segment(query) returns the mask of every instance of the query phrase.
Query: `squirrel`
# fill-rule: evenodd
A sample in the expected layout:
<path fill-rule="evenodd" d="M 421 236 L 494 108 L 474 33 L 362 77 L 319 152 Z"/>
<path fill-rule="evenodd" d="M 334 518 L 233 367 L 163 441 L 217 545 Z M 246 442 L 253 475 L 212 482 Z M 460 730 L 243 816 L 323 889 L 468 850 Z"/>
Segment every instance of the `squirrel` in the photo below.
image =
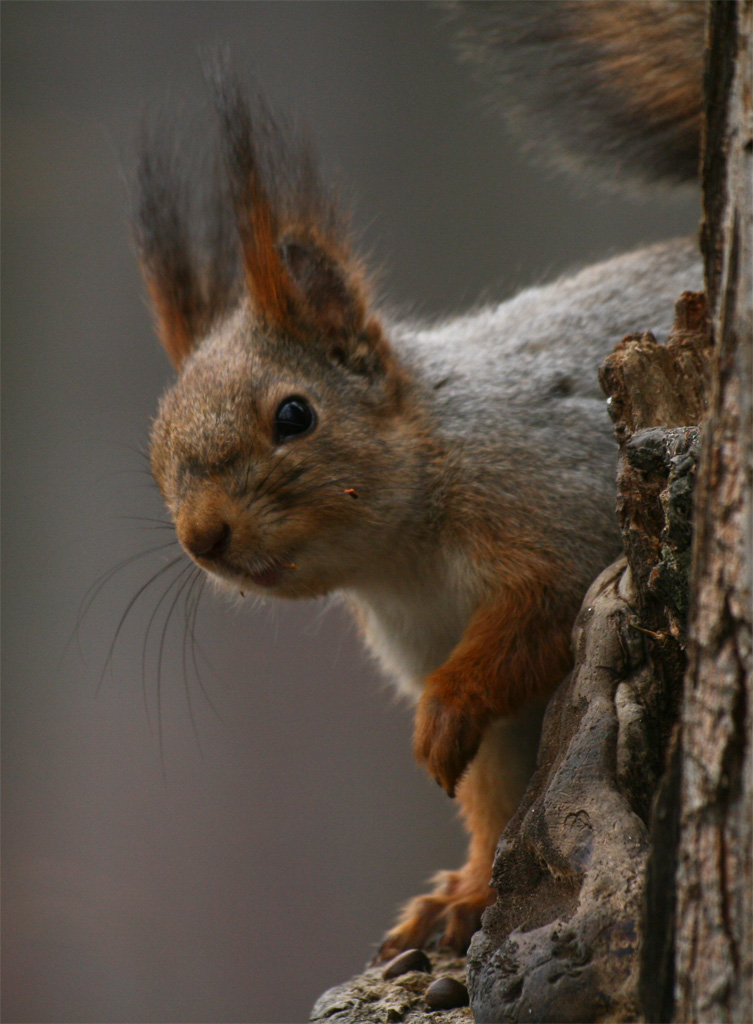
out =
<path fill-rule="evenodd" d="M 411 900 L 381 946 L 377 959 L 432 942 L 463 953 L 495 893 L 488 887 L 495 847 L 533 772 L 543 707 L 572 664 L 570 631 L 588 585 L 622 550 L 615 514 L 616 445 L 595 370 L 621 337 L 641 327 L 666 337 L 676 295 L 702 286 L 699 252 L 693 240 L 672 241 L 615 257 L 496 305 L 430 325 L 398 320 L 380 310 L 331 188 L 321 179 L 310 145 L 278 120 L 260 95 L 249 99 L 225 61 L 217 60 L 211 73 L 224 174 L 217 175 L 215 214 L 201 241 L 196 236 L 190 194 L 169 144 L 142 139 L 135 178 L 133 232 L 160 339 L 179 376 L 161 399 L 151 434 L 151 467 L 185 552 L 207 573 L 234 593 L 295 600 L 343 594 L 366 644 L 415 706 L 415 757 L 459 804 L 469 833 L 468 861 L 458 870 L 439 873 L 432 893 Z M 548 135 L 558 121 L 566 160 L 583 176 L 595 157 L 605 157 L 614 177 L 689 181 L 697 163 L 703 6 L 695 3 L 460 4 L 464 47 L 500 80 L 511 119 L 529 118 Z"/>

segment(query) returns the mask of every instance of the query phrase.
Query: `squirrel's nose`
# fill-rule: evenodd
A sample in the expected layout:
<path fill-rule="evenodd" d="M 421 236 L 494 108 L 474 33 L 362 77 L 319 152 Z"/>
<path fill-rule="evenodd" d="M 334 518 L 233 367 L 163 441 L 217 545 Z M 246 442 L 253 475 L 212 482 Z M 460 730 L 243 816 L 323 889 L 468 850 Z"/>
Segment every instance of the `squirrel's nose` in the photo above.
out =
<path fill-rule="evenodd" d="M 179 521 L 177 525 L 179 541 L 194 558 L 212 561 L 217 561 L 227 552 L 231 538 L 231 528 L 227 521 L 219 515 L 199 520 Z"/>

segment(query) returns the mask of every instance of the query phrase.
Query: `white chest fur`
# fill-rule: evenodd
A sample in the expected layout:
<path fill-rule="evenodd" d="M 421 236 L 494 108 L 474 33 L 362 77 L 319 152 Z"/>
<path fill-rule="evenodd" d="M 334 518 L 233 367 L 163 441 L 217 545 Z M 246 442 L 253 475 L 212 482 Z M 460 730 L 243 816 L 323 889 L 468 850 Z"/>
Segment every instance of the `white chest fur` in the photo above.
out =
<path fill-rule="evenodd" d="M 387 587 L 374 586 L 349 593 L 367 645 L 397 686 L 401 693 L 415 701 L 420 696 L 426 676 L 443 664 L 464 633 L 477 601 L 464 560 L 461 556 L 454 556 L 440 567 L 435 566 L 430 575 L 411 580 L 403 579 Z"/>

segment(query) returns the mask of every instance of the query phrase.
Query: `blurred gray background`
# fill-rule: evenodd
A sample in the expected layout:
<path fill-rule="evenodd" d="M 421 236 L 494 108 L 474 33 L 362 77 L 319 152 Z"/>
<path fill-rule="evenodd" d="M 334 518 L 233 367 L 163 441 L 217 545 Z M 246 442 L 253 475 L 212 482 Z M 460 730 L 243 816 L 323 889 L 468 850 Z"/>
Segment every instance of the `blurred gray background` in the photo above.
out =
<path fill-rule="evenodd" d="M 452 30 L 438 7 L 415 3 L 2 3 L 3 675 L 3 1020 L 8 1021 L 303 1021 L 318 993 L 363 967 L 400 901 L 421 891 L 433 870 L 459 864 L 465 844 L 450 801 L 411 763 L 410 718 L 360 652 L 353 631 L 339 611 L 321 605 L 237 608 L 203 595 L 191 644 L 172 569 L 136 594 L 171 558 L 170 534 L 149 520 L 165 519 L 142 453 L 155 401 L 172 373 L 155 340 L 128 238 L 121 170 L 143 110 L 166 102 L 188 114 L 206 103 L 198 53 L 219 41 L 229 41 L 240 67 L 256 73 L 275 103 L 308 122 L 326 163 L 352 193 L 362 247 L 380 269 L 384 294 L 411 313 L 446 314 L 643 241 L 696 230 L 695 200 L 636 204 L 576 191 L 571 183 L 541 174 L 519 157 L 452 48 Z M 106 578 L 80 618 L 88 589 L 119 562 L 137 558 Z"/>

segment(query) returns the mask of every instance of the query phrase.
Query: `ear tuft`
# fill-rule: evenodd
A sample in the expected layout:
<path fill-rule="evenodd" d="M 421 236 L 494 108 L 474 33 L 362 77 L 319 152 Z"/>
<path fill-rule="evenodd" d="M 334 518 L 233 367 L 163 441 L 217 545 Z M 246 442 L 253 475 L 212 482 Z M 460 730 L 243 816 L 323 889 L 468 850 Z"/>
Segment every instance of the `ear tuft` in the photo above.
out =
<path fill-rule="evenodd" d="M 179 158 L 168 125 L 143 125 L 138 142 L 136 163 L 129 184 L 130 220 L 141 269 L 153 307 L 158 335 L 173 365 L 179 368 L 198 340 L 209 328 L 213 320 L 233 304 L 237 296 L 238 257 L 234 226 L 225 213 L 226 203 L 217 167 L 214 174 L 204 172 L 200 177 L 209 184 L 204 211 L 197 211 L 184 165 L 179 166 Z"/>
<path fill-rule="evenodd" d="M 226 54 L 218 54 L 208 69 L 220 123 L 220 138 L 242 250 L 248 290 L 257 314 L 278 330 L 300 338 L 313 332 L 326 338 L 343 337 L 359 332 L 364 324 L 364 304 L 360 277 L 351 260 L 346 230 L 331 191 L 321 180 L 309 138 L 274 116 L 258 89 L 250 101 L 232 70 Z"/>
<path fill-rule="evenodd" d="M 286 169 L 286 162 L 280 149 L 282 136 L 261 95 L 257 95 L 252 109 L 231 69 L 227 54 L 219 53 L 208 66 L 207 75 L 212 87 L 220 126 L 220 140 L 241 247 L 248 288 L 258 315 L 278 327 L 289 326 L 292 301 L 289 279 L 283 269 L 277 247 L 283 206 L 280 194 L 281 180 Z"/>
<path fill-rule="evenodd" d="M 188 230 L 187 197 L 183 182 L 178 178 L 174 166 L 164 151 L 157 150 L 148 142 L 145 129 L 141 136 L 132 202 L 132 226 L 142 272 L 153 305 L 159 337 L 173 364 L 179 367 L 192 347 L 200 305 L 200 292 L 194 266 Z"/>
<path fill-rule="evenodd" d="M 320 345 L 328 357 L 361 374 L 379 374 L 387 362 L 386 344 L 376 318 L 369 316 L 364 274 L 351 253 L 344 220 L 340 215 L 331 190 L 322 182 L 309 140 L 275 118 L 258 90 L 249 100 L 230 66 L 229 58 L 220 51 L 205 69 L 213 92 L 220 129 L 220 154 L 225 173 L 221 184 L 217 166 L 195 168 L 192 180 L 173 143 L 170 127 L 165 123 L 142 132 L 132 198 L 132 224 L 140 262 L 156 316 L 158 333 L 174 365 L 179 368 L 196 344 L 210 329 L 215 321 L 241 299 L 242 277 L 256 317 L 273 330 L 306 345 Z M 202 208 L 189 182 L 211 182 L 211 209 Z"/>

